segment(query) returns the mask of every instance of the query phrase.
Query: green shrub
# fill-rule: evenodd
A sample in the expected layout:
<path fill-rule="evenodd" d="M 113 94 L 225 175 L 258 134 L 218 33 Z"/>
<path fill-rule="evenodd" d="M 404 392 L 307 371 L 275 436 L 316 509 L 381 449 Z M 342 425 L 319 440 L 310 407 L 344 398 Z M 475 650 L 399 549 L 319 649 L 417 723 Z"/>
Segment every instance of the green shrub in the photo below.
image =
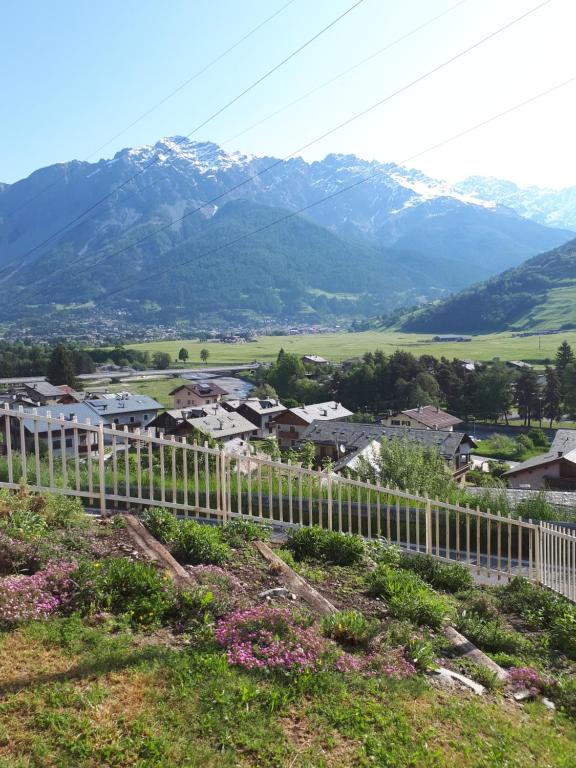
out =
<path fill-rule="evenodd" d="M 8 514 L 1 518 L 0 523 L 2 531 L 12 538 L 24 541 L 30 541 L 42 536 L 48 527 L 45 520 L 38 512 L 22 507 L 15 507 L 8 512 Z"/>
<path fill-rule="evenodd" d="M 375 571 L 368 576 L 368 590 L 371 595 L 385 598 L 391 615 L 397 618 L 409 620 L 417 624 L 429 626 L 433 628 L 439 628 L 445 617 L 450 611 L 450 606 L 446 599 L 434 593 L 418 575 L 410 571 L 396 570 L 387 565 L 379 565 Z"/>
<path fill-rule="evenodd" d="M 551 692 L 554 701 L 561 711 L 572 717 L 576 717 L 576 677 L 573 675 L 564 675 L 559 679 Z"/>
<path fill-rule="evenodd" d="M 178 522 L 174 513 L 169 510 L 157 507 L 153 507 L 148 509 L 144 512 L 142 520 L 144 525 L 155 538 L 163 544 L 169 544 L 175 539 L 178 528 Z"/>
<path fill-rule="evenodd" d="M 545 491 L 540 491 L 535 495 L 522 500 L 515 506 L 515 514 L 528 519 L 550 521 L 558 520 L 559 514 L 557 510 L 548 502 Z"/>
<path fill-rule="evenodd" d="M 223 538 L 229 545 L 237 548 L 241 547 L 244 543 L 256 540 L 267 541 L 271 538 L 272 528 L 268 523 L 262 523 L 240 519 L 235 519 L 225 524 L 222 530 Z"/>
<path fill-rule="evenodd" d="M 352 645 L 366 645 L 374 634 L 376 629 L 376 623 L 364 617 L 362 613 L 356 610 L 346 610 L 333 613 L 322 618 L 321 625 L 321 631 L 323 635 L 341 643 Z"/>
<path fill-rule="evenodd" d="M 496 619 L 499 615 L 498 607 L 496 599 L 486 592 L 475 592 L 467 597 L 465 605 L 467 613 L 472 614 L 484 619 Z"/>
<path fill-rule="evenodd" d="M 361 562 L 365 554 L 364 543 L 361 537 L 332 531 L 334 532 L 325 532 L 323 551 L 323 557 L 329 562 L 339 565 L 352 565 Z"/>
<path fill-rule="evenodd" d="M 173 554 L 180 562 L 188 564 L 212 564 L 221 565 L 230 557 L 231 551 L 227 544 L 222 539 L 222 529 L 217 527 L 190 520 L 186 520 L 178 524 L 175 536 L 172 545 Z"/>
<path fill-rule="evenodd" d="M 296 567 L 296 563 L 293 556 L 291 551 L 285 548 L 279 548 L 275 550 L 275 554 L 285 563 L 292 568 Z"/>
<path fill-rule="evenodd" d="M 366 554 L 377 563 L 387 564 L 393 567 L 397 567 L 400 563 L 401 559 L 401 553 L 399 547 L 388 543 L 382 540 L 373 540 L 365 543 Z"/>
<path fill-rule="evenodd" d="M 308 528 L 304 527 L 294 529 L 288 532 L 287 541 L 287 547 L 291 552 L 295 560 L 299 562 L 306 559 L 320 559 L 322 555 L 324 536 L 324 530 L 316 526 L 313 526 Z"/>
<path fill-rule="evenodd" d="M 490 652 L 488 654 L 493 661 L 503 668 L 506 669 L 513 667 L 520 668 L 527 666 L 527 662 L 525 657 L 501 651 L 497 652 Z"/>
<path fill-rule="evenodd" d="M 534 628 L 548 630 L 550 647 L 563 652 L 571 658 L 576 658 L 576 607 L 565 599 L 540 586 L 535 585 L 520 577 L 516 577 L 507 585 L 501 588 L 498 593 L 501 604 L 504 609 L 517 614 L 526 620 L 528 624 Z"/>
<path fill-rule="evenodd" d="M 87 527 L 90 523 L 89 519 L 79 498 L 72 497 L 56 494 L 44 494 L 42 498 L 44 503 L 43 509 L 41 513 L 48 527 L 52 528 L 67 529 L 77 527 Z"/>
<path fill-rule="evenodd" d="M 301 528 L 290 531 L 288 535 L 287 547 L 292 553 L 296 561 L 307 559 L 325 560 L 338 565 L 351 565 L 361 561 L 365 553 L 364 543 L 361 537 L 332 531 L 327 531 L 316 526 L 308 528 Z"/>
<path fill-rule="evenodd" d="M 437 667 L 437 650 L 433 641 L 428 637 L 422 636 L 421 630 L 415 630 L 414 626 L 409 622 L 405 621 L 394 621 L 389 624 L 386 632 L 385 641 L 388 646 L 401 646 L 404 650 L 405 657 L 419 670 L 423 672 L 430 671 Z"/>
<path fill-rule="evenodd" d="M 125 558 L 110 558 L 97 562 L 83 562 L 71 577 L 78 586 L 77 602 L 83 612 L 102 611 L 127 617 L 132 626 L 146 628 L 161 625 L 175 605 L 175 590 L 168 576 L 149 564 L 132 561 Z"/>
<path fill-rule="evenodd" d="M 476 682 L 482 685 L 489 690 L 495 690 L 503 687 L 503 683 L 498 677 L 496 672 L 484 666 L 478 664 L 468 659 L 460 659 L 455 663 L 459 672 L 467 676 Z"/>
<path fill-rule="evenodd" d="M 466 566 L 456 563 L 443 563 L 436 560 L 431 555 L 415 555 L 406 553 L 400 556 L 400 567 L 415 572 L 425 581 L 436 589 L 451 592 L 457 592 L 472 588 L 474 581 L 471 572 Z"/>
<path fill-rule="evenodd" d="M 522 637 L 519 633 L 506 629 L 499 621 L 483 619 L 473 614 L 461 614 L 456 621 L 456 629 L 475 645 L 485 651 L 502 652 L 513 654 L 521 653 L 529 648 L 529 642 Z"/>

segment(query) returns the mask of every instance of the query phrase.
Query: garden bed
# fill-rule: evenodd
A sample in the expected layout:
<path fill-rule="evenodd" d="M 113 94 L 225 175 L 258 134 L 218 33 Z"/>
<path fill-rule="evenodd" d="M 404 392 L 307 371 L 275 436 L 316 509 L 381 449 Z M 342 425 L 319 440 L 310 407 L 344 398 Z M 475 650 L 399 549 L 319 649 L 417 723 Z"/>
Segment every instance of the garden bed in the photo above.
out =
<path fill-rule="evenodd" d="M 190 573 L 190 583 L 174 582 L 159 565 L 147 562 L 118 517 L 102 521 L 81 515 L 77 506 L 22 494 L 2 498 L 0 540 L 13 550 L 12 569 L 0 582 L 3 610 L 0 640 L 0 766 L 230 766 L 471 766 L 477 768 L 533 765 L 572 766 L 576 742 L 573 688 L 557 686 L 574 675 L 569 609 L 520 582 L 507 590 L 474 588 L 461 570 L 436 568 L 426 558 L 415 563 L 400 560 L 394 548 L 366 546 L 358 538 L 312 532 L 275 551 L 338 609 L 320 618 L 303 600 L 283 591 L 283 577 L 254 548 L 253 539 L 267 536 L 265 528 L 237 522 L 223 528 L 173 520 L 171 514 L 153 510 L 143 518 L 149 530 Z M 476 642 L 506 667 L 518 668 L 516 687 L 507 693 L 482 672 L 451 657 L 441 633 L 445 614 L 461 629 L 472 629 Z M 461 688 L 443 688 L 426 672 L 439 663 L 489 684 L 490 692 L 481 698 Z M 27 584 L 30 612 L 13 615 L 6 607 L 6 596 L 14 584 Z M 507 696 L 526 683 L 538 697 L 521 706 Z M 556 697 L 558 712 L 546 710 L 540 694 Z M 35 604 L 32 586 L 49 601 Z"/>

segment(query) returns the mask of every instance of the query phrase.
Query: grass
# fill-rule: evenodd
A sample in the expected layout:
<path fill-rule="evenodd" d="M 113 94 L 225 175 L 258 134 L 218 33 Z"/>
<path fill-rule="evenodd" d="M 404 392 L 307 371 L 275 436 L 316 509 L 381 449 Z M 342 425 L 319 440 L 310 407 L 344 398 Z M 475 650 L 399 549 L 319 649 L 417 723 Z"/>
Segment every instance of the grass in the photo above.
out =
<path fill-rule="evenodd" d="M 144 351 L 165 351 L 175 358 L 180 348 L 185 346 L 190 355 L 189 366 L 202 366 L 200 359 L 200 349 L 207 348 L 210 353 L 208 365 L 243 363 L 255 360 L 269 362 L 275 359 L 280 348 L 301 355 L 311 353 L 318 354 L 334 361 L 339 361 L 360 355 L 368 351 L 382 350 L 389 354 L 399 349 L 411 352 L 416 355 L 431 354 L 437 357 L 443 356 L 490 361 L 497 357 L 506 360 L 526 359 L 543 361 L 547 358 L 553 358 L 558 347 L 564 339 L 576 347 L 576 330 L 548 336 L 513 337 L 510 332 L 473 337 L 471 342 L 436 343 L 432 341 L 433 335 L 368 331 L 359 333 L 310 334 L 299 336 L 262 336 L 257 341 L 243 344 L 225 344 L 184 340 L 148 342 L 129 346 Z"/>
<path fill-rule="evenodd" d="M 156 378 L 139 381 L 131 381 L 108 385 L 100 389 L 110 392 L 130 391 L 135 394 L 140 394 L 147 395 L 155 399 L 165 408 L 173 408 L 173 398 L 169 393 L 178 386 L 189 381 L 181 378 Z"/>
<path fill-rule="evenodd" d="M 208 768 L 240 766 L 277 767 L 380 766 L 402 767 L 522 768 L 536 764 L 568 768 L 573 765 L 576 727 L 561 715 L 552 715 L 537 703 L 521 710 L 504 701 L 483 699 L 436 690 L 421 678 L 397 682 L 381 679 L 344 678 L 336 674 L 293 681 L 286 678 L 250 673 L 228 666 L 222 653 L 214 647 L 165 649 L 128 634 L 110 635 L 101 629 L 88 627 L 74 617 L 31 625 L 0 638 L 0 674 L 3 694 L 0 706 L 0 764 L 1 768 L 119 766 L 204 766 Z"/>

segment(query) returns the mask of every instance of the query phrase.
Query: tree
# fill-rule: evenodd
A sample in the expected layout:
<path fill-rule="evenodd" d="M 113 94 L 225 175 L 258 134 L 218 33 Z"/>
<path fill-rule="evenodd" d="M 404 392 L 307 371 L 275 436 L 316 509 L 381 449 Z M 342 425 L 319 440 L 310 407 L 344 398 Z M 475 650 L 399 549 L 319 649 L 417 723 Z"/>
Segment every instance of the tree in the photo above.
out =
<path fill-rule="evenodd" d="M 186 362 L 189 358 L 189 354 L 187 349 L 182 347 L 179 351 L 178 355 L 178 359 L 182 362 Z"/>
<path fill-rule="evenodd" d="M 303 467 L 310 469 L 314 466 L 315 462 L 315 447 L 313 443 L 309 441 L 305 441 L 300 444 L 299 456 Z"/>
<path fill-rule="evenodd" d="M 253 388 L 250 393 L 250 397 L 255 397 L 261 399 L 278 399 L 278 396 L 274 388 L 270 385 L 266 383 L 262 383 Z"/>
<path fill-rule="evenodd" d="M 51 354 L 47 369 L 47 378 L 53 385 L 57 386 L 65 384 L 73 388 L 77 387 L 71 353 L 64 345 L 59 345 L 54 348 Z"/>
<path fill-rule="evenodd" d="M 561 378 L 561 396 L 566 410 L 572 417 L 576 412 L 576 361 L 571 361 L 566 367 Z"/>
<path fill-rule="evenodd" d="M 162 370 L 168 369 L 171 363 L 171 358 L 169 354 L 164 352 L 154 352 L 152 359 L 152 363 L 154 368 Z"/>
<path fill-rule="evenodd" d="M 561 382 L 557 370 L 548 366 L 545 372 L 546 378 L 546 382 L 543 394 L 544 416 L 550 420 L 550 428 L 552 428 L 553 421 L 559 419 L 561 414 Z"/>
<path fill-rule="evenodd" d="M 565 339 L 558 349 L 556 355 L 555 364 L 556 370 L 561 379 L 568 365 L 574 361 L 574 354 L 571 347 Z"/>
<path fill-rule="evenodd" d="M 205 365 L 206 364 L 210 355 L 210 351 L 206 348 L 202 348 L 200 352 L 200 357 L 202 361 Z"/>
<path fill-rule="evenodd" d="M 456 486 L 444 459 L 433 449 L 405 440 L 383 438 L 379 447 L 374 449 L 370 458 L 360 455 L 357 460 L 356 471 L 360 479 L 388 487 L 398 487 L 411 493 L 426 494 L 433 497 L 448 499 Z"/>
<path fill-rule="evenodd" d="M 480 419 L 493 420 L 497 421 L 499 417 L 503 416 L 507 424 L 509 410 L 513 402 L 513 374 L 505 365 L 498 363 L 480 372 L 477 376 L 474 397 L 474 414 Z"/>
<path fill-rule="evenodd" d="M 523 368 L 516 382 L 515 391 L 519 414 L 524 421 L 524 426 L 530 426 L 532 417 L 535 415 L 535 409 L 539 394 L 538 380 L 536 372 L 530 368 Z"/>

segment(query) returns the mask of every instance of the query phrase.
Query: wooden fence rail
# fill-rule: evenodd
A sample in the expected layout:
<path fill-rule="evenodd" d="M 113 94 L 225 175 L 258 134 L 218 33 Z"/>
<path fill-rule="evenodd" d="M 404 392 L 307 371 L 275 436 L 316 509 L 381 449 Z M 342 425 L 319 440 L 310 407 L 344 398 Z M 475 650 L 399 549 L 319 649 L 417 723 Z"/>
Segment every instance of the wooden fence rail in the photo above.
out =
<path fill-rule="evenodd" d="M 104 512 L 112 508 L 141 508 L 160 506 L 173 510 L 175 514 L 217 520 L 239 517 L 270 522 L 277 528 L 318 525 L 329 530 L 358 534 L 367 539 L 383 539 L 405 550 L 430 555 L 443 561 L 464 563 L 476 572 L 501 581 L 519 575 L 546 586 L 576 602 L 576 532 L 557 525 L 552 525 L 448 503 L 398 489 L 384 487 L 271 459 L 237 454 L 140 429 L 131 430 L 69 420 L 56 412 L 53 416 L 5 408 L 0 414 L 4 450 L 0 451 L 0 487 L 15 489 L 24 481 L 34 491 L 48 491 L 76 496 Z"/>

